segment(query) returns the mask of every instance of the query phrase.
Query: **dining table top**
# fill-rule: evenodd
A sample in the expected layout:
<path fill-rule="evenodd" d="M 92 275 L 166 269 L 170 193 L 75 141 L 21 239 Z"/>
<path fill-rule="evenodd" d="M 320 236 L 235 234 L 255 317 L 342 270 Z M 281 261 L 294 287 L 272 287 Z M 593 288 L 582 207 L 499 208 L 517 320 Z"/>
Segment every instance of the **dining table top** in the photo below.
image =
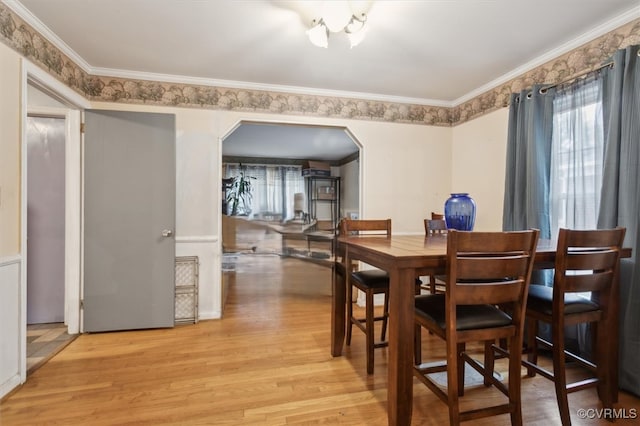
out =
<path fill-rule="evenodd" d="M 364 253 L 374 254 L 382 258 L 393 261 L 396 266 L 401 265 L 409 266 L 413 264 L 419 267 L 430 269 L 434 267 L 442 267 L 446 265 L 447 243 L 447 234 L 439 234 L 430 236 L 411 234 L 393 234 L 389 236 L 369 236 L 365 235 L 343 236 L 338 238 L 338 244 L 348 247 L 351 254 L 360 256 Z M 552 268 L 556 250 L 556 241 L 552 239 L 539 239 L 537 244 L 535 261 L 537 269 Z M 626 257 L 630 256 L 630 249 L 623 249 L 628 251 L 626 256 L 624 251 L 622 257 Z"/>

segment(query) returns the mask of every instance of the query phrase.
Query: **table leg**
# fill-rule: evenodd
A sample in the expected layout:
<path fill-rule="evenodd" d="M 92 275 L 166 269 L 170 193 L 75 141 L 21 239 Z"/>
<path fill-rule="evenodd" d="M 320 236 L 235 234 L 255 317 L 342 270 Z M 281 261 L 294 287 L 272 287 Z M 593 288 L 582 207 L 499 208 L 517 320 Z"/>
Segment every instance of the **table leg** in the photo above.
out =
<path fill-rule="evenodd" d="M 416 271 L 412 269 L 390 270 L 389 330 L 388 367 L 388 425 L 411 425 L 413 394 L 413 378 L 414 314 L 415 281 Z"/>
<path fill-rule="evenodd" d="M 331 324 L 331 354 L 335 357 L 341 356 L 344 343 L 346 323 L 346 284 L 347 278 L 336 273 L 334 264 L 332 268 L 332 301 Z M 347 270 L 346 275 L 350 272 Z M 345 261 L 347 260 L 345 256 Z"/>

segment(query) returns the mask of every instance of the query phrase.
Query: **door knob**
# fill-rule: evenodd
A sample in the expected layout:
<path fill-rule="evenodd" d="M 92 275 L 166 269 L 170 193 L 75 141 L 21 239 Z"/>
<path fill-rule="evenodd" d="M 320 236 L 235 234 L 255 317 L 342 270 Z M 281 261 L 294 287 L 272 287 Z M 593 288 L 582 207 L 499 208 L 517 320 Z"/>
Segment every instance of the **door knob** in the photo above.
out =
<path fill-rule="evenodd" d="M 170 230 L 166 229 L 162 231 L 162 236 L 164 237 L 168 237 L 172 236 L 173 233 L 172 230 Z"/>

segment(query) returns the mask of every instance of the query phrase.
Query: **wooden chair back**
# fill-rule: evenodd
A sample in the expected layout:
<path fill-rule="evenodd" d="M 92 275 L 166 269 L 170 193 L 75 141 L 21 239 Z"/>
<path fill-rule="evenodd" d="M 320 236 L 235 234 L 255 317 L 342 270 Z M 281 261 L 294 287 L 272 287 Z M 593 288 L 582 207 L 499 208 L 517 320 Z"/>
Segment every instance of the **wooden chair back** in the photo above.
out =
<path fill-rule="evenodd" d="M 438 220 L 443 220 L 445 219 L 444 214 L 433 212 L 431 212 L 431 219 Z"/>
<path fill-rule="evenodd" d="M 446 220 L 442 219 L 424 219 L 424 227 L 426 236 L 430 236 L 438 234 L 443 234 L 447 232 Z"/>
<path fill-rule="evenodd" d="M 343 219 L 340 224 L 340 235 L 375 235 L 377 236 L 384 235 L 388 237 L 391 236 L 391 219 L 367 219 L 359 220 Z"/>
<path fill-rule="evenodd" d="M 438 270 L 433 270 L 428 276 L 430 281 L 421 287 L 425 289 L 432 294 L 444 292 L 445 270 L 443 268 Z M 447 229 L 446 222 L 443 218 L 438 219 L 434 219 L 434 216 L 443 216 L 432 212 L 432 219 L 424 219 L 425 236 L 430 237 L 436 235 L 447 234 Z"/>
<path fill-rule="evenodd" d="M 512 324 L 522 330 L 529 284 L 531 277 L 539 231 L 535 230 L 506 232 L 474 232 L 450 230 L 447 239 L 447 271 L 446 302 L 449 313 L 447 328 L 454 331 L 456 327 L 456 305 L 479 305 L 483 304 L 504 306 L 513 316 Z"/>
<path fill-rule="evenodd" d="M 338 225 L 339 236 L 354 235 L 389 236 L 391 235 L 391 219 L 372 219 L 356 220 L 343 218 Z M 344 255 L 344 249 L 341 245 L 337 243 L 334 249 L 336 266 L 335 270 L 340 276 L 344 276 L 344 267 L 343 263 Z M 354 263 L 351 267 L 351 271 L 356 270 L 356 264 Z"/>
<path fill-rule="evenodd" d="M 601 230 L 579 230 L 559 229 L 553 289 L 553 312 L 563 316 L 564 305 L 564 296 L 568 293 L 578 293 L 591 292 L 591 301 L 606 309 L 617 281 L 615 277 L 618 272 L 619 260 L 626 229 L 622 228 Z"/>

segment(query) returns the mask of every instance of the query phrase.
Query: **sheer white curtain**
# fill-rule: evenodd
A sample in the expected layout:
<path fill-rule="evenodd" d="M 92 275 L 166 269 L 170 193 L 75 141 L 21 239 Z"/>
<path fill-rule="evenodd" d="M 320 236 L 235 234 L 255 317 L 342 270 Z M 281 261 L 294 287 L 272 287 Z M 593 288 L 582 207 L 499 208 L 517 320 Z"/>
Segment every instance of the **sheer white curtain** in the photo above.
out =
<path fill-rule="evenodd" d="M 596 229 L 597 225 L 602 179 L 604 149 L 601 80 L 593 77 L 588 80 L 573 84 L 567 88 L 559 88 L 554 100 L 553 128 L 550 176 L 550 204 L 551 236 L 557 235 L 559 228 L 586 229 Z"/>
<path fill-rule="evenodd" d="M 584 229 L 596 229 L 600 204 L 603 171 L 604 143 L 601 80 L 593 77 L 575 84 L 567 88 L 559 88 L 554 99 L 554 106 L 551 151 L 550 186 L 550 227 L 552 236 L 557 236 L 559 228 Z M 576 341 L 581 354 L 587 358 L 591 357 L 590 339 L 588 335 L 588 327 L 584 324 L 567 327 L 565 331 L 568 338 Z M 589 298 L 589 292 L 582 295 Z"/>
<path fill-rule="evenodd" d="M 304 192 L 304 179 L 301 172 L 301 166 L 275 165 L 243 165 L 227 163 L 226 165 L 225 177 L 231 177 L 238 176 L 243 169 L 246 176 L 255 178 L 252 182 L 253 189 L 252 194 L 251 212 L 250 217 L 258 217 L 277 216 L 284 220 L 293 218 L 294 214 L 293 208 L 294 194 L 298 192 Z"/>

